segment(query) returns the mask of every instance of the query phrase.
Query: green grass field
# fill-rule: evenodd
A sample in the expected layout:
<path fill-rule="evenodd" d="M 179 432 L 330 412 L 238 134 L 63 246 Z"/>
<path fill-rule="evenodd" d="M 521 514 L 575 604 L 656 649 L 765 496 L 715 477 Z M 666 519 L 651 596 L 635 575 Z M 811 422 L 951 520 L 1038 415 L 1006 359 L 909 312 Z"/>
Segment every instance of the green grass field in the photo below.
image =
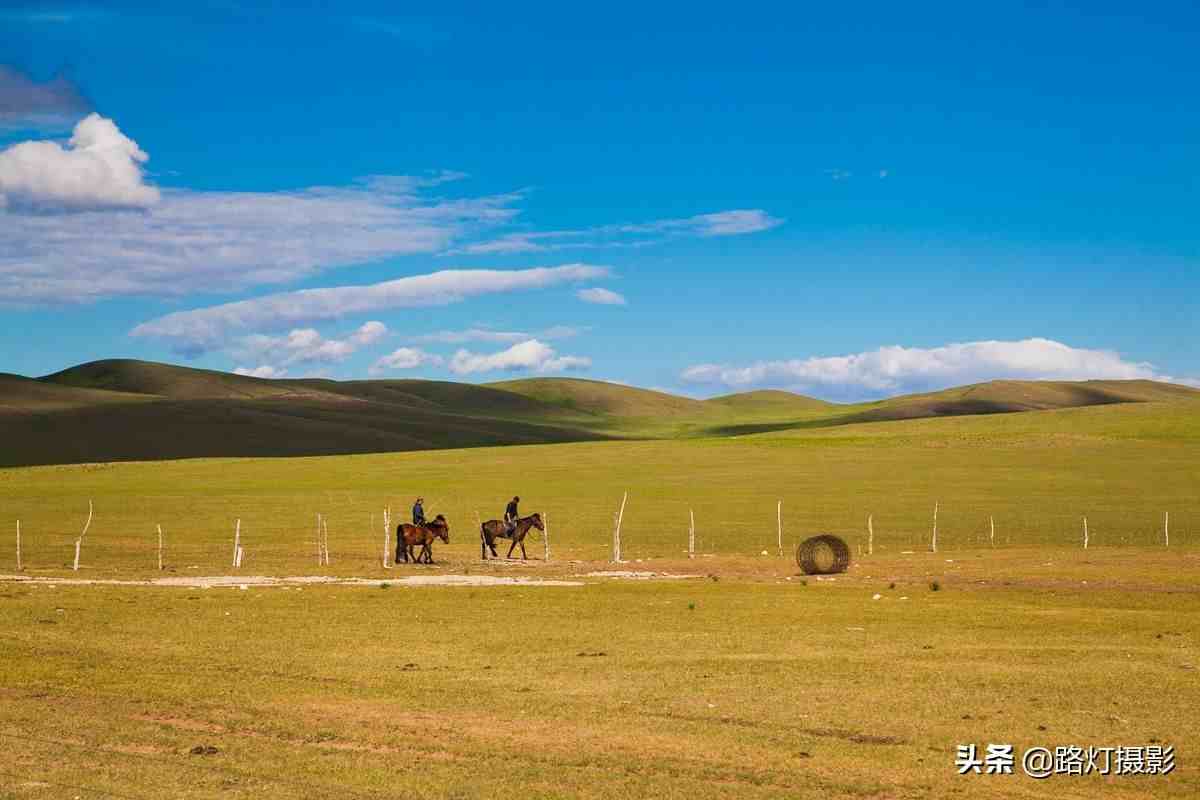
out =
<path fill-rule="evenodd" d="M 864 797 L 1195 797 L 1200 790 L 1200 684 L 1200 403 L 1181 399 L 1009 414 L 787 427 L 753 435 L 650 441 L 607 441 L 312 458 L 214 459 L 0 469 L 0 522 L 10 532 L 21 519 L 25 577 L 123 581 L 156 578 L 157 523 L 166 533 L 166 576 L 357 576 L 370 584 L 205 589 L 0 581 L 1 797 Z M 957 743 L 1090 746 L 1174 744 L 1178 766 L 1168 777 L 957 776 L 953 761 Z M 541 542 L 529 542 L 531 566 L 480 562 L 474 513 L 493 518 L 516 491 L 526 512 L 548 513 L 553 561 L 543 564 Z M 381 568 L 383 506 L 401 520 L 416 494 L 451 521 L 451 543 L 436 545 L 436 566 Z M 842 534 L 856 554 L 851 571 L 831 581 L 805 577 L 776 551 L 776 503 L 782 499 L 785 547 L 817 531 Z M 378 586 L 389 578 L 448 574 L 570 578 L 582 586 Z M 627 490 L 622 569 L 698 575 L 688 579 L 639 581 L 586 576 L 608 566 L 614 512 Z M 315 565 L 315 514 L 327 516 L 332 565 Z M 69 568 L 90 498 L 96 507 L 77 574 Z M 699 556 L 685 558 L 689 509 L 696 514 Z M 230 567 L 235 518 L 247 556 L 240 571 Z M 14 573 L 14 547 L 0 549 L 0 573 Z M 934 502 L 938 505 L 939 553 L 929 553 Z M 875 554 L 864 554 L 867 516 L 873 515 Z M 1163 538 L 1163 512 L 1170 512 L 1170 547 Z M 1091 547 L 1080 547 L 1086 514 Z"/>

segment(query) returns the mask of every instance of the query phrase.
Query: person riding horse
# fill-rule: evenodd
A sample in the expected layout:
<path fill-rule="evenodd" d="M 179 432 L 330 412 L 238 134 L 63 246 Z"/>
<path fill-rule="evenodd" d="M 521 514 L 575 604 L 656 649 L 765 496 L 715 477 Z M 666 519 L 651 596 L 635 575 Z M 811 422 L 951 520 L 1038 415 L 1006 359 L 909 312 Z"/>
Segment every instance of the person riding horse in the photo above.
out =
<path fill-rule="evenodd" d="M 413 525 L 420 526 L 425 525 L 426 521 L 423 506 L 423 498 L 418 497 L 415 502 L 412 509 L 412 515 Z"/>
<path fill-rule="evenodd" d="M 504 521 L 506 528 L 506 533 L 510 535 L 516 530 L 516 525 L 519 518 L 518 504 L 520 500 L 519 496 L 514 496 L 512 500 L 507 505 L 504 514 Z"/>

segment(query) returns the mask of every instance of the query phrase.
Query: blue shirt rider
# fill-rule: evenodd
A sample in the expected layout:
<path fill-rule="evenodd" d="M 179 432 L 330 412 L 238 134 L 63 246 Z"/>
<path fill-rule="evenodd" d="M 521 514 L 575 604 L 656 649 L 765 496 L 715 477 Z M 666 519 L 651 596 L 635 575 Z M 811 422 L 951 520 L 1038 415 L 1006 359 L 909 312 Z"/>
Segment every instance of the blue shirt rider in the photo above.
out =
<path fill-rule="evenodd" d="M 506 525 L 506 529 L 509 534 L 516 530 L 516 524 L 519 517 L 518 505 L 520 500 L 519 496 L 514 496 L 512 500 L 507 504 L 504 515 L 504 521 Z"/>
<path fill-rule="evenodd" d="M 412 509 L 412 514 L 413 524 L 417 526 L 422 526 L 426 524 L 426 522 L 423 505 L 423 498 L 418 497 L 415 502 Z"/>

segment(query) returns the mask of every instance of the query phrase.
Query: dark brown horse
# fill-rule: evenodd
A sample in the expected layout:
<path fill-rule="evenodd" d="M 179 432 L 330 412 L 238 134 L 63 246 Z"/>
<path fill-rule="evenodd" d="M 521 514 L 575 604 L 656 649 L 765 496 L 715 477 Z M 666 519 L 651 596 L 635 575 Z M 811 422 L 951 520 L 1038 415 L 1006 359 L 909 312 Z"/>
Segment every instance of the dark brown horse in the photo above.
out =
<path fill-rule="evenodd" d="M 542 519 L 539 513 L 535 513 L 531 516 L 520 518 L 516 521 L 515 529 L 510 533 L 504 522 L 499 520 L 490 520 L 481 524 L 481 559 L 488 560 L 487 551 L 490 550 L 492 557 L 499 558 L 493 542 L 497 539 L 511 539 L 512 543 L 506 557 L 511 559 L 513 550 L 519 543 L 522 553 L 522 558 L 527 559 L 524 544 L 524 540 L 530 529 L 535 528 L 541 531 L 545 530 Z"/>
<path fill-rule="evenodd" d="M 397 528 L 396 562 L 412 560 L 414 564 L 423 562 L 432 565 L 432 545 L 435 539 L 440 538 L 445 543 L 449 543 L 449 526 L 443 514 L 438 514 L 434 520 L 423 525 L 400 524 Z M 422 546 L 421 554 L 415 554 L 414 548 L 418 545 Z"/>

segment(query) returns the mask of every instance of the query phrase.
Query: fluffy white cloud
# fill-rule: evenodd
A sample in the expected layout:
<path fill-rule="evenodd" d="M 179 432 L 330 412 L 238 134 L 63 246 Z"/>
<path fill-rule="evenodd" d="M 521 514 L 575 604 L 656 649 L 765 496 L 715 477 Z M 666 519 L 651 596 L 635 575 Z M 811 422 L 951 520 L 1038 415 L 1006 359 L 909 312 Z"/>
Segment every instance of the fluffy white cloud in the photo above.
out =
<path fill-rule="evenodd" d="M 582 300 L 588 303 L 608 305 L 626 305 L 626 299 L 620 294 L 604 288 L 595 287 L 593 288 L 582 289 L 577 292 L 577 296 Z"/>
<path fill-rule="evenodd" d="M 160 201 L 159 189 L 145 183 L 141 164 L 149 159 L 133 140 L 124 135 L 111 120 L 92 112 L 78 123 L 66 147 L 52 141 L 27 141 L 18 143 L 0 151 L 0 204 L 10 209 L 84 211 L 88 210 L 146 208 Z"/>
<path fill-rule="evenodd" d="M 480 341 L 496 343 L 519 342 L 535 338 L 546 339 L 570 338 L 579 335 L 580 329 L 567 326 L 554 326 L 535 334 L 526 332 L 512 331 L 502 331 L 478 327 L 455 331 L 445 330 L 410 338 L 411 342 L 423 343 L 460 344 L 475 341 Z"/>
<path fill-rule="evenodd" d="M 369 285 L 322 288 L 275 294 L 238 302 L 169 314 L 137 326 L 130 334 L 136 337 L 150 337 L 170 341 L 178 352 L 193 355 L 219 347 L 230 338 L 251 331 L 282 330 L 294 325 L 332 320 L 351 315 L 392 309 L 454 304 L 473 296 L 546 287 L 601 278 L 609 275 L 608 268 L 583 264 L 569 264 L 556 267 L 506 271 L 492 270 L 447 270 Z"/>
<path fill-rule="evenodd" d="M 286 374 L 286 370 L 267 365 L 263 365 L 255 368 L 237 367 L 234 370 L 234 374 L 252 377 L 269 379 L 274 378 L 281 378 Z"/>
<path fill-rule="evenodd" d="M 458 350 L 450 360 L 449 369 L 459 375 L 500 370 L 513 371 L 557 372 L 588 368 L 591 364 L 590 359 L 576 356 L 559 356 L 554 349 L 539 340 L 531 339 L 499 352 L 488 354 L 477 354 L 464 349 Z"/>
<path fill-rule="evenodd" d="M 755 362 L 744 366 L 701 364 L 683 371 L 684 381 L 715 384 L 737 389 L 772 386 L 841 399 L 859 399 L 901 393 L 926 391 L 996 379 L 1067 380 L 1104 379 L 1170 379 L 1157 373 L 1150 363 L 1126 361 L 1115 352 L 1074 348 L 1059 342 L 1038 337 L 1019 341 L 983 341 L 951 344 L 933 348 L 882 347 L 877 350 L 844 356 Z"/>
<path fill-rule="evenodd" d="M 76 86 L 67 79 L 60 77 L 40 84 L 15 69 L 0 64 L 0 129 L 39 128 L 49 127 L 57 130 L 70 121 L 74 121 L 90 110 L 90 105 Z"/>
<path fill-rule="evenodd" d="M 428 364 L 439 365 L 444 363 L 441 357 L 424 351 L 418 348 L 402 347 L 390 353 L 377 359 L 369 369 L 369 374 L 376 376 L 383 374 L 388 370 L 400 370 L 413 369 Z"/>
<path fill-rule="evenodd" d="M 378 341 L 386 334 L 388 329 L 384 323 L 377 321 L 368 321 L 361 326 L 351 335 L 350 339 L 356 344 L 362 346 L 366 346 Z"/>
<path fill-rule="evenodd" d="M 146 155 L 106 120 L 91 116 L 80 125 L 68 149 L 49 141 L 24 142 L 0 153 L 0 198 L 8 198 L 8 213 L 0 213 L 0 304 L 57 305 L 124 296 L 181 296 L 196 292 L 232 292 L 259 285 L 290 282 L 333 268 L 396 256 L 442 252 L 454 241 L 508 221 L 518 212 L 511 207 L 519 193 L 453 200 L 427 199 L 423 193 L 433 187 L 462 178 L 464 174 L 446 171 L 429 176 L 373 176 L 343 187 L 311 187 L 292 191 L 242 192 L 157 190 L 141 183 L 140 160 Z M 117 208 L 123 206 L 147 206 L 138 214 Z"/>
<path fill-rule="evenodd" d="M 295 329 L 283 336 L 270 336 L 258 334 L 245 337 L 235 348 L 235 355 L 239 360 L 252 361 L 267 361 L 286 366 L 295 364 L 336 363 L 344 360 L 360 348 L 378 342 L 387 332 L 386 325 L 377 321 L 369 321 L 344 338 L 327 339 L 314 328 Z M 260 371 L 270 367 L 259 367 Z"/>
<path fill-rule="evenodd" d="M 767 230 L 782 224 L 783 220 L 772 216 L 760 209 L 738 209 L 698 215 L 686 218 L 658 220 L 646 223 L 605 225 L 575 230 L 512 233 L 490 240 L 471 244 L 449 252 L 473 254 L 503 254 L 545 252 L 567 249 L 609 248 L 616 247 L 641 247 L 684 236 L 696 236 L 707 237 L 741 235 Z"/>

